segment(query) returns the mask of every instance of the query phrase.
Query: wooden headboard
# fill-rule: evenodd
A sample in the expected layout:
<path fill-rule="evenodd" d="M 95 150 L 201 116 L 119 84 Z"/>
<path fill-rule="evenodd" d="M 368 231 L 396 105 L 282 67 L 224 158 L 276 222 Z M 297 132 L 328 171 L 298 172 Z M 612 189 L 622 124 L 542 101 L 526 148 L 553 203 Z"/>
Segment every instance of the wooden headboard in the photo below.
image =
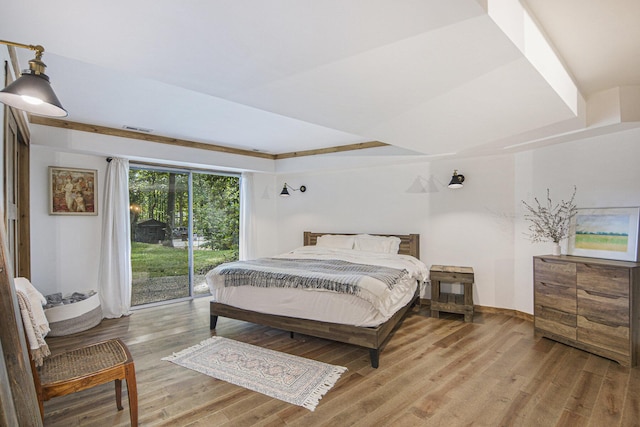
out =
<path fill-rule="evenodd" d="M 400 245 L 399 254 L 411 255 L 420 260 L 420 253 L 419 234 L 398 235 L 394 234 L 370 234 L 376 236 L 392 236 L 400 238 Z M 323 233 L 304 231 L 303 244 L 306 246 L 316 245 L 317 237 L 327 234 L 342 235 L 354 235 L 357 233 Z"/>

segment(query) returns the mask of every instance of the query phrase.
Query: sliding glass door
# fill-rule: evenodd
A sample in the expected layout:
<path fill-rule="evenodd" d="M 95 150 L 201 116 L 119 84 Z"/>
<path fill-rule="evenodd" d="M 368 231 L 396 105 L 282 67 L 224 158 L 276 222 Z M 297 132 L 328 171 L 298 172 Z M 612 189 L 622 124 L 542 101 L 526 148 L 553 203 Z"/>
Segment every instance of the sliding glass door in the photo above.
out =
<path fill-rule="evenodd" d="M 238 260 L 239 250 L 240 204 L 240 178 L 236 176 L 228 176 L 211 174 L 193 173 L 193 234 L 192 238 L 193 246 L 194 276 L 193 275 L 194 292 L 196 296 L 210 294 L 205 278 L 206 273 L 216 266 L 224 262 Z"/>
<path fill-rule="evenodd" d="M 238 176 L 203 173 L 186 170 L 173 170 L 131 166 L 129 180 L 132 254 L 132 306 L 207 295 L 210 295 L 204 276 L 212 268 L 223 262 L 237 260 L 238 254 L 240 188 Z"/>

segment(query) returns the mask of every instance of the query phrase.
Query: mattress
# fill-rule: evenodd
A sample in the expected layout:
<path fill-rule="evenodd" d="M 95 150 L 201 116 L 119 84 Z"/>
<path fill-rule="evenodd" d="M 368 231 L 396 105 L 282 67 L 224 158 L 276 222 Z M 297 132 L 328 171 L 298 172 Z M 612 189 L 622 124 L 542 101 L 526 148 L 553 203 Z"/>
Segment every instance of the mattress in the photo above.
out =
<path fill-rule="evenodd" d="M 357 250 L 325 248 L 314 246 L 306 246 L 284 254 L 279 255 L 274 258 L 301 259 L 336 259 L 356 263 L 404 269 L 407 273 L 391 288 L 377 293 L 374 300 L 369 293 L 365 299 L 358 295 L 341 293 L 322 289 L 302 289 L 286 287 L 224 286 L 224 280 L 215 269 L 209 272 L 206 277 L 214 301 L 247 310 L 270 314 L 357 326 L 370 327 L 377 326 L 389 319 L 397 310 L 404 306 L 414 297 L 417 287 L 427 279 L 428 269 L 421 261 L 408 255 L 371 253 Z"/>

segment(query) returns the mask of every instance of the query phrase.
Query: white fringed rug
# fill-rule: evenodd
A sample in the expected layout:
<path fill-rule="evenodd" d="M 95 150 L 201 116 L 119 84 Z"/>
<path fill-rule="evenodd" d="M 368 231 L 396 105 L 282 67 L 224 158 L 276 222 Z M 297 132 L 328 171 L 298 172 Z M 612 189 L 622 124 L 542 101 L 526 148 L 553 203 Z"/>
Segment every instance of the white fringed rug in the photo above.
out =
<path fill-rule="evenodd" d="M 212 337 L 194 346 L 181 351 L 163 359 L 207 375 L 266 395 L 313 411 L 325 393 L 329 391 L 347 368 L 328 364 L 263 348 L 221 337 Z"/>

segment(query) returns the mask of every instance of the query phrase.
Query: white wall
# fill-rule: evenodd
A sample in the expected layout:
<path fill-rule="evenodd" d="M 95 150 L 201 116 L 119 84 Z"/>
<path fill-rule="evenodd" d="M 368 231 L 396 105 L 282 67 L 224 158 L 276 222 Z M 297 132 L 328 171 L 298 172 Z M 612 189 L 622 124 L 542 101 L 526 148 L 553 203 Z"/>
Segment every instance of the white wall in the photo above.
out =
<path fill-rule="evenodd" d="M 169 165 L 187 165 L 194 168 L 215 168 L 221 171 L 234 171 L 247 170 L 268 173 L 274 172 L 274 160 L 255 157 L 250 157 L 214 151 L 184 148 L 176 145 L 156 143 L 135 139 L 114 137 L 88 132 L 75 131 L 39 125 L 31 125 L 32 142 L 39 145 L 43 145 L 61 152 L 74 152 L 106 157 L 120 156 L 133 160 L 145 162 L 152 162 Z"/>
<path fill-rule="evenodd" d="M 31 149 L 31 192 L 30 197 L 31 219 L 31 257 L 32 283 L 45 295 L 61 291 L 65 295 L 76 291 L 83 292 L 97 289 L 97 279 L 100 249 L 104 181 L 106 169 L 106 159 L 102 157 L 56 151 L 33 143 Z M 48 215 L 48 166 L 94 169 L 98 170 L 97 189 L 97 216 Z"/>
<path fill-rule="evenodd" d="M 467 159 L 395 164 L 366 169 L 290 174 L 279 175 L 279 185 L 286 181 L 294 186 L 307 185 L 308 191 L 303 195 L 296 193 L 278 203 L 279 250 L 284 251 L 300 245 L 302 231 L 340 232 L 421 233 L 421 258 L 428 265 L 439 264 L 472 266 L 475 272 L 474 302 L 479 305 L 514 309 L 533 314 L 532 255 L 551 253 L 551 244 L 532 244 L 525 235 L 528 226 L 523 219 L 522 199 L 532 203 L 534 197 L 545 197 L 548 187 L 554 200 L 568 199 L 575 184 L 578 189 L 576 199 L 577 207 L 640 206 L 640 169 L 637 165 L 640 154 L 640 128 L 576 141 L 512 155 Z M 419 194 L 406 192 L 417 175 L 432 180 L 437 191 Z M 444 187 L 455 167 L 467 177 L 463 190 L 450 190 Z M 331 168 L 330 158 L 316 159 L 316 170 L 323 160 Z"/>
<path fill-rule="evenodd" d="M 513 307 L 513 224 L 514 195 L 513 181 L 514 169 L 512 156 L 496 156 L 483 158 L 393 165 L 330 172 L 281 176 L 279 186 L 285 181 L 295 187 L 303 184 L 307 186 L 307 192 L 303 194 L 296 192 L 278 204 L 280 252 L 302 245 L 302 231 L 335 232 L 394 233 L 402 234 L 417 233 L 421 235 L 421 258 L 427 265 L 438 264 L 468 266 L 474 267 L 477 285 L 474 289 L 475 304 L 503 307 Z M 454 169 L 466 177 L 463 189 L 457 190 L 446 188 Z M 416 193 L 408 192 L 418 178 L 428 192 Z"/>
<path fill-rule="evenodd" d="M 275 226 L 275 181 L 272 172 L 274 161 L 185 148 L 130 139 L 113 137 L 36 125 L 32 127 L 31 164 L 31 209 L 32 283 L 45 295 L 57 292 L 67 295 L 74 292 L 84 292 L 97 289 L 97 276 L 99 263 L 105 176 L 108 156 L 121 156 L 134 161 L 154 161 L 161 164 L 185 165 L 189 167 L 242 172 L 238 164 L 244 164 L 248 170 L 260 171 L 254 174 L 254 181 L 259 193 L 255 194 L 254 201 L 256 213 L 253 217 L 256 230 L 256 257 L 275 254 L 277 237 Z M 98 170 L 97 200 L 98 216 L 64 216 L 48 214 L 48 166 L 94 169 Z M 264 194 L 272 196 L 265 199 Z"/>
<path fill-rule="evenodd" d="M 252 240 L 254 247 L 251 253 L 252 258 L 256 258 L 270 256 L 278 253 L 278 240 L 277 229 L 275 226 L 277 219 L 277 213 L 276 209 L 277 195 L 281 190 L 278 186 L 274 174 L 258 173 L 254 173 L 253 178 L 253 196 L 251 201 L 254 209 L 251 217 L 252 227 L 254 235 Z"/>
<path fill-rule="evenodd" d="M 515 266 L 515 309 L 532 314 L 533 307 L 532 296 L 532 256 L 551 252 L 550 244 L 532 244 L 523 236 L 527 229 L 527 224 L 521 219 L 524 212 L 520 201 L 533 202 L 533 197 L 544 198 L 548 187 L 551 193 L 552 200 L 569 199 L 574 185 L 577 187 L 576 204 L 578 208 L 619 207 L 640 206 L 640 168 L 637 163 L 640 158 L 640 128 L 589 138 L 522 153 L 516 155 L 516 208 L 519 219 L 516 224 L 514 253 L 516 261 Z M 563 244 L 563 253 L 566 253 L 566 240 Z"/>
<path fill-rule="evenodd" d="M 636 164 L 640 154 L 640 128 L 515 154 L 453 160 L 409 159 L 405 156 L 377 157 L 373 167 L 356 156 L 345 162 L 345 157 L 317 156 L 314 160 L 314 171 L 302 173 L 283 173 L 276 176 L 263 163 L 254 177 L 254 214 L 256 256 L 270 256 L 302 245 L 302 231 L 393 233 L 419 233 L 421 237 L 421 258 L 428 265 L 439 264 L 472 266 L 475 272 L 474 302 L 479 305 L 514 309 L 528 313 L 533 313 L 532 255 L 550 253 L 551 245 L 530 243 L 524 234 L 527 226 L 522 219 L 522 200 L 532 201 L 534 196 L 544 197 L 549 187 L 554 199 L 567 198 L 576 184 L 578 207 L 640 206 L 640 171 Z M 104 155 L 95 153 L 96 146 L 112 155 L 132 155 L 119 139 L 74 132 L 72 136 L 55 131 L 49 139 L 48 128 L 39 127 L 32 142 L 32 267 L 34 283 L 45 292 L 71 292 L 91 289 L 96 287 L 101 217 L 49 216 L 46 209 L 47 185 L 47 166 L 54 165 L 97 169 L 102 183 L 106 166 Z M 454 168 L 466 176 L 464 188 L 458 191 L 446 188 Z M 285 181 L 296 188 L 306 184 L 307 193 L 294 192 L 290 198 L 277 197 Z M 173 153 L 162 150 L 161 155 L 185 163 L 193 154 L 174 147 Z M 152 153 L 151 145 L 135 147 L 135 157 L 142 152 Z M 417 180 L 422 183 L 425 192 L 409 192 Z M 254 162 L 250 160 L 248 169 L 256 170 Z M 83 135 L 93 142 L 83 145 Z M 216 159 L 208 159 L 210 166 L 215 167 Z"/>

